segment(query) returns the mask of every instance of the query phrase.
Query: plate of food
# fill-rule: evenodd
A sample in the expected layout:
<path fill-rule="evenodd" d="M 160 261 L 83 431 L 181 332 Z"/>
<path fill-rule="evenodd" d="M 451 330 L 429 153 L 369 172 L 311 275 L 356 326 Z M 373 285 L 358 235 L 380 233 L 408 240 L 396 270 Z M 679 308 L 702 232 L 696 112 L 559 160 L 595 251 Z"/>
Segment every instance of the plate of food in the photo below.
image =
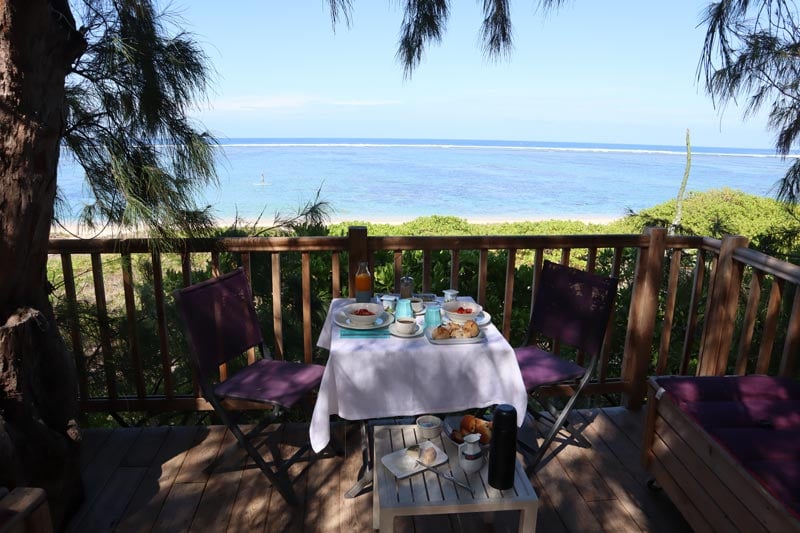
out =
<path fill-rule="evenodd" d="M 359 329 L 364 330 L 381 328 L 389 325 L 395 320 L 394 317 L 391 313 L 383 312 L 377 316 L 372 322 L 364 323 L 354 322 L 343 312 L 339 311 L 334 314 L 334 321 L 338 326 L 351 329 Z"/>
<path fill-rule="evenodd" d="M 463 437 L 474 432 L 480 435 L 480 443 L 482 447 L 488 448 L 491 439 L 492 431 L 492 422 L 472 415 L 464 415 L 462 416 L 453 416 L 445 417 L 443 424 L 443 432 L 451 441 L 457 445 L 463 443 Z"/>
<path fill-rule="evenodd" d="M 485 341 L 486 337 L 475 321 L 469 320 L 463 324 L 452 322 L 433 328 L 429 328 L 425 330 L 425 336 L 432 344 L 464 344 L 479 343 Z"/>
<path fill-rule="evenodd" d="M 426 465 L 431 467 L 442 464 L 448 460 L 448 454 L 430 441 L 425 441 L 421 443 L 397 450 L 382 457 L 381 461 L 387 469 L 393 473 L 397 478 L 402 479 L 422 471 L 426 468 L 417 462 L 417 458 Z"/>

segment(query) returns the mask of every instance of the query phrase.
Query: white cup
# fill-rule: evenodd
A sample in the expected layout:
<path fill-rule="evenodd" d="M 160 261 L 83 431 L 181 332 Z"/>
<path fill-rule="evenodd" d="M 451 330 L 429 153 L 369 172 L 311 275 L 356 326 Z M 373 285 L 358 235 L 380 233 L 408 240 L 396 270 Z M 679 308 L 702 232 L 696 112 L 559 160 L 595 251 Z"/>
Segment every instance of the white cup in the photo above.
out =
<path fill-rule="evenodd" d="M 411 298 L 410 299 L 412 308 L 415 313 L 420 313 L 424 308 L 424 306 L 423 299 L 419 297 L 413 297 Z"/>
<path fill-rule="evenodd" d="M 417 325 L 415 318 L 398 318 L 395 323 L 397 332 L 403 334 L 413 334 L 416 330 Z"/>

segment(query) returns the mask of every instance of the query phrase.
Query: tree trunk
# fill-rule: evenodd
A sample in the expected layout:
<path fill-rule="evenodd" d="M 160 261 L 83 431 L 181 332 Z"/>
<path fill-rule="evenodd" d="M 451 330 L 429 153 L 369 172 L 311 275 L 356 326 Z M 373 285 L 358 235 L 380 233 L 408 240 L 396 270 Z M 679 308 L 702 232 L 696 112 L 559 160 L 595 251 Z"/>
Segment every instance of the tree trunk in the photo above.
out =
<path fill-rule="evenodd" d="M 78 456 L 80 436 L 75 422 L 78 414 L 77 389 L 74 365 L 58 333 L 46 289 L 47 249 L 54 205 L 59 145 L 63 129 L 65 104 L 64 82 L 72 63 L 85 49 L 85 39 L 76 30 L 66 0 L 0 0 L 0 206 L 0 325 L 0 446 L 0 482 L 10 488 L 21 484 L 46 488 L 54 525 L 59 528 L 82 496 Z"/>

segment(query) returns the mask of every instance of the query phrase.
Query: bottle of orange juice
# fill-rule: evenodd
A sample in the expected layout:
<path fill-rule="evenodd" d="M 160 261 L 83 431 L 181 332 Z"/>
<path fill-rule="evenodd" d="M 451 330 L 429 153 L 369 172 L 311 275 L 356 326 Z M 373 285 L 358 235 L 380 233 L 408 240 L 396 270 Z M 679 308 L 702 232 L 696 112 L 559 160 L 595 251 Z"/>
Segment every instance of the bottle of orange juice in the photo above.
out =
<path fill-rule="evenodd" d="M 371 301 L 373 293 L 372 288 L 372 277 L 367 265 L 369 264 L 365 261 L 361 261 L 355 276 L 355 286 L 356 302 L 367 302 Z"/>

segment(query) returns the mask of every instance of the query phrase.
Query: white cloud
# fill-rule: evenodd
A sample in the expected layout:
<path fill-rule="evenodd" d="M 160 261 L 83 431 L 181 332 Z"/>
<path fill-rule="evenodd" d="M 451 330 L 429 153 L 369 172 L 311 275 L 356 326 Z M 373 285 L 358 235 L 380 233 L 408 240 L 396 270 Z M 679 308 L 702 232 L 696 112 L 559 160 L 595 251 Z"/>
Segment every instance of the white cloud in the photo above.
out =
<path fill-rule="evenodd" d="M 241 112 L 247 112 L 277 110 L 296 110 L 314 107 L 371 107 L 392 106 L 400 104 L 400 101 L 384 99 L 353 99 L 343 100 L 326 98 L 312 95 L 274 95 L 270 96 L 260 96 L 215 100 L 209 104 L 209 109 L 214 111 Z"/>
<path fill-rule="evenodd" d="M 373 100 L 368 99 L 360 100 L 334 100 L 325 103 L 336 106 L 359 107 L 369 107 L 392 106 L 401 104 L 401 101 L 397 100 L 383 100 L 379 99 Z"/>
<path fill-rule="evenodd" d="M 209 108 L 215 111 L 254 111 L 278 109 L 295 109 L 307 107 L 320 101 L 318 97 L 305 95 L 276 95 L 274 96 L 259 96 L 217 100 L 210 103 Z"/>

